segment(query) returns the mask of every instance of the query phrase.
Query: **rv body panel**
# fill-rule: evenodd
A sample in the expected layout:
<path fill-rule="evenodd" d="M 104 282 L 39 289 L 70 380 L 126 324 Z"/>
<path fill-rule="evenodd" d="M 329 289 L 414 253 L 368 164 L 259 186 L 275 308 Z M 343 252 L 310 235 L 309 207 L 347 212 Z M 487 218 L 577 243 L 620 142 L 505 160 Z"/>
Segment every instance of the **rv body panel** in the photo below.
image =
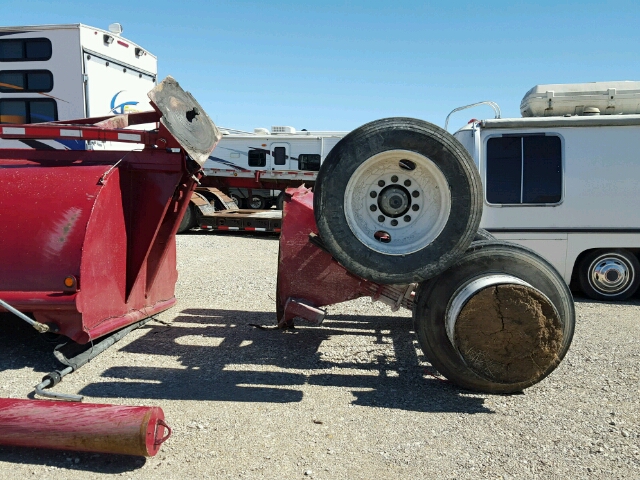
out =
<path fill-rule="evenodd" d="M 550 261 L 569 283 L 576 274 L 580 259 L 589 251 L 623 249 L 636 253 L 640 248 L 640 193 L 636 187 L 640 173 L 640 114 L 611 117 L 532 118 L 488 120 L 463 127 L 455 135 L 472 156 L 478 167 L 483 181 L 484 204 L 481 225 L 498 238 L 518 243 L 533 249 Z M 527 202 L 523 200 L 500 202 L 492 201 L 493 189 L 501 189 L 501 182 L 507 182 L 510 173 L 490 167 L 493 157 L 500 166 L 505 160 L 501 153 L 491 154 L 492 139 L 506 142 L 522 140 L 523 172 L 526 167 L 526 138 L 554 137 L 559 148 L 558 171 L 550 170 L 549 176 L 557 176 L 557 197 L 548 202 Z M 540 170 L 540 182 L 545 182 L 547 165 Z M 528 167 L 535 172 L 535 158 Z M 523 191 L 526 174 L 522 173 Z"/>
<path fill-rule="evenodd" d="M 83 118 L 90 116 L 104 116 L 112 114 L 151 110 L 147 94 L 156 84 L 157 58 L 129 40 L 107 31 L 79 24 L 0 28 L 0 41 L 46 39 L 50 44 L 50 57 L 34 60 L 29 58 L 0 61 L 0 72 L 25 75 L 35 72 L 49 72 L 52 84 L 50 89 L 20 91 L 25 85 L 15 85 L 0 92 L 0 102 L 14 102 L 19 99 L 44 101 L 55 104 L 55 115 L 22 117 L 9 116 L 0 107 L 1 123 L 32 123 Z M 57 149 L 86 149 L 86 142 L 69 140 L 47 140 L 38 142 Z M 129 150 L 136 147 L 127 144 L 95 142 L 91 141 L 88 148 Z M 1 140 L 3 148 L 27 148 L 37 146 L 33 141 Z"/>

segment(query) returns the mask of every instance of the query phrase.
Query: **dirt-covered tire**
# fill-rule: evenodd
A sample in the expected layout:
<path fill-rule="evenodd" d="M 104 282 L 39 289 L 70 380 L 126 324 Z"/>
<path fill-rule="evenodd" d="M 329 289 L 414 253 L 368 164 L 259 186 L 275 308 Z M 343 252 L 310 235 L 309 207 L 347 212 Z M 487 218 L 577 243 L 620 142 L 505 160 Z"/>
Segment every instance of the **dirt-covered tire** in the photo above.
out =
<path fill-rule="evenodd" d="M 193 210 L 194 208 L 193 204 L 189 203 L 176 233 L 183 233 L 195 227 L 197 222 L 197 218 L 195 213 Z"/>
<path fill-rule="evenodd" d="M 321 166 L 314 189 L 314 212 L 319 232 L 325 246 L 340 263 L 353 273 L 372 281 L 388 284 L 404 284 L 423 281 L 442 272 L 465 252 L 477 232 L 482 211 L 481 180 L 471 157 L 461 144 L 443 129 L 424 121 L 408 118 L 388 118 L 366 124 L 349 133 L 333 148 Z"/>
<path fill-rule="evenodd" d="M 597 250 L 589 253 L 580 261 L 578 279 L 582 292 L 591 299 L 609 301 L 622 301 L 631 297 L 637 290 L 640 283 L 640 263 L 633 253 L 623 249 L 611 249 L 609 250 Z"/>
<path fill-rule="evenodd" d="M 413 317 L 420 346 L 427 359 L 443 375 L 462 388 L 489 393 L 511 393 L 518 392 L 540 381 L 553 371 L 565 355 L 572 341 L 575 323 L 575 311 L 571 293 L 563 279 L 550 263 L 528 248 L 500 241 L 482 241 L 473 243 L 462 258 L 435 279 L 418 286 Z M 488 345 L 484 350 L 478 349 L 472 350 L 464 338 L 464 327 L 473 340 Z M 493 303 L 485 303 L 492 308 L 478 309 L 479 302 L 488 300 Z M 496 319 L 495 331 L 489 328 L 491 315 Z M 473 320 L 473 314 L 487 322 Z M 465 295 L 470 295 L 464 305 Z M 471 323 L 463 318 L 466 314 Z"/>

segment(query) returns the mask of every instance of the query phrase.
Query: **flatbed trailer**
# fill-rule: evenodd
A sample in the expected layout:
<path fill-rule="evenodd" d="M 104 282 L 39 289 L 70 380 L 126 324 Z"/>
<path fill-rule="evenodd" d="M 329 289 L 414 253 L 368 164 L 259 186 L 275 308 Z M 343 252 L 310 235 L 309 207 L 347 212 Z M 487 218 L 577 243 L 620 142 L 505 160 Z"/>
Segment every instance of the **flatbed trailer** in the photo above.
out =
<path fill-rule="evenodd" d="M 219 212 L 214 212 L 201 217 L 198 227 L 203 230 L 232 231 L 261 232 L 265 232 L 280 233 L 282 224 L 282 211 L 277 209 L 261 210 L 239 209 Z"/>

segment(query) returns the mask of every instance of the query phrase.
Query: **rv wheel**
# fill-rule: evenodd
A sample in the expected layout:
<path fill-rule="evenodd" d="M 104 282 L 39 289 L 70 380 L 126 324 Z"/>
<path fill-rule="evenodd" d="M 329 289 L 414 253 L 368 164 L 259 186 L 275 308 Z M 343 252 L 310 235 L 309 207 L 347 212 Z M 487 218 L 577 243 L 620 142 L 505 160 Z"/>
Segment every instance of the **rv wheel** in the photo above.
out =
<path fill-rule="evenodd" d="M 574 305 L 571 294 L 563 279 L 549 263 L 531 250 L 521 246 L 498 241 L 473 242 L 468 251 L 451 267 L 433 280 L 419 285 L 413 316 L 419 343 L 427 360 L 442 374 L 455 384 L 467 389 L 489 393 L 511 393 L 520 391 L 540 381 L 555 369 L 567 352 L 573 336 L 575 321 Z"/>
<path fill-rule="evenodd" d="M 450 134 L 436 126 L 420 120 L 405 118 L 390 118 L 372 122 L 355 130 L 342 139 L 331 151 L 321 166 L 314 190 L 314 212 L 320 235 L 326 247 L 338 261 L 353 273 L 372 281 L 390 284 L 404 284 L 423 281 L 443 271 L 467 249 L 478 229 L 482 205 L 480 178 L 470 155 Z"/>
<path fill-rule="evenodd" d="M 640 283 L 640 264 L 637 257 L 627 250 L 615 249 L 610 251 L 600 250 L 594 251 L 585 256 L 580 263 L 579 270 L 579 282 L 583 293 L 593 300 L 620 301 L 628 299 L 636 292 Z"/>

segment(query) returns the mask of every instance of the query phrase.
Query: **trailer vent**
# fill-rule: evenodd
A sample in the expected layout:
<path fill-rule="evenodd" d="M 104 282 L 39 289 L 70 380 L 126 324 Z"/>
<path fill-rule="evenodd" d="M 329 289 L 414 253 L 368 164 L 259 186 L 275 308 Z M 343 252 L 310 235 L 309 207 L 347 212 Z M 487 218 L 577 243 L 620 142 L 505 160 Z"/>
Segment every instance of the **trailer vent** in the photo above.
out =
<path fill-rule="evenodd" d="M 254 134 L 259 135 L 269 135 L 270 133 L 268 129 L 264 128 L 254 128 Z"/>
<path fill-rule="evenodd" d="M 295 134 L 296 132 L 295 128 L 290 126 L 272 126 L 271 129 L 271 133 L 276 134 Z"/>

